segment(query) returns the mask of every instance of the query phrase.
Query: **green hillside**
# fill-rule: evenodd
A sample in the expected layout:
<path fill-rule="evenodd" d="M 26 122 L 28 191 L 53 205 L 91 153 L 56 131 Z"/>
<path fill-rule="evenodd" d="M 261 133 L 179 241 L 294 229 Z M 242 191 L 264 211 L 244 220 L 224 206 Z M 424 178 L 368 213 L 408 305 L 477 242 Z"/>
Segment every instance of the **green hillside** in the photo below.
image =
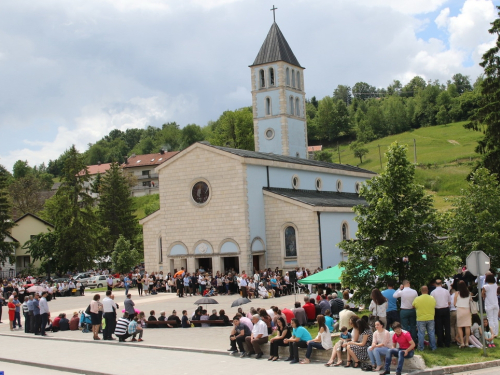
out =
<path fill-rule="evenodd" d="M 425 186 L 435 197 L 435 206 L 439 209 L 449 208 L 449 203 L 445 202 L 444 198 L 459 195 L 461 190 L 466 184 L 465 178 L 469 173 L 477 155 L 474 151 L 478 140 L 482 137 L 481 133 L 468 130 L 463 127 L 465 121 L 446 125 L 427 127 L 379 139 L 365 145 L 369 152 L 363 159 L 362 163 L 353 154 L 348 145 L 340 145 L 340 147 L 327 149 L 333 153 L 333 162 L 339 162 L 339 150 L 340 148 L 340 159 L 343 164 L 351 164 L 377 172 L 382 171 L 381 162 L 384 166 L 387 161 L 384 154 L 388 146 L 395 141 L 408 145 L 408 156 L 410 160 L 414 161 L 414 139 L 416 144 L 416 157 L 418 165 L 416 173 L 417 182 Z"/>

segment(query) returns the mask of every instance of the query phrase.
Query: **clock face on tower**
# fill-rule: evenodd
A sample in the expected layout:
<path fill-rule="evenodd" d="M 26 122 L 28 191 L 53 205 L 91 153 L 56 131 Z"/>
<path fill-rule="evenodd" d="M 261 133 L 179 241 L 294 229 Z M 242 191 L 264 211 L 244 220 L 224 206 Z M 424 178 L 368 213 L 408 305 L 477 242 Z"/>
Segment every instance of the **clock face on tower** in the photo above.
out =
<path fill-rule="evenodd" d="M 203 204 L 206 203 L 209 197 L 210 191 L 208 184 L 203 181 L 196 182 L 193 186 L 191 194 L 192 194 L 192 198 L 195 202 L 199 204 Z"/>

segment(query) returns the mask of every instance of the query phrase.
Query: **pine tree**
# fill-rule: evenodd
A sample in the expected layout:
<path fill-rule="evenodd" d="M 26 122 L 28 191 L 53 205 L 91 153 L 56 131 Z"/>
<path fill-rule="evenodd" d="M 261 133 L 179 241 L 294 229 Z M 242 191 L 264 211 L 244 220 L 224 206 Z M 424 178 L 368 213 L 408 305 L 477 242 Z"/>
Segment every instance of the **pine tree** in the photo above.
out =
<path fill-rule="evenodd" d="M 426 194 L 423 187 L 414 183 L 415 168 L 407 158 L 407 147 L 393 143 L 386 154 L 388 161 L 386 168 L 380 175 L 368 180 L 361 190 L 360 194 L 368 204 L 356 206 L 354 210 L 357 214 L 358 229 L 355 241 L 345 240 L 338 245 L 348 253 L 348 260 L 340 264 L 345 268 L 342 278 L 342 283 L 358 290 L 357 294 L 362 298 L 370 295 L 372 287 L 382 287 L 387 279 L 394 279 L 400 282 L 407 278 L 415 286 L 426 285 L 433 277 L 450 274 L 459 261 L 456 257 L 445 256 L 446 249 L 437 239 L 440 229 L 440 222 L 433 207 L 432 197 Z"/>
<path fill-rule="evenodd" d="M 12 220 L 11 213 L 11 205 L 9 199 L 9 195 L 7 190 L 7 186 L 8 174 L 4 172 L 6 169 L 0 166 L 0 262 L 4 262 L 8 260 L 14 256 L 15 246 L 14 242 L 9 242 L 5 241 L 6 237 L 10 236 L 11 230 L 15 225 Z"/>
<path fill-rule="evenodd" d="M 46 202 L 46 207 L 42 214 L 44 218 L 53 223 L 55 235 L 57 239 L 54 251 L 53 258 L 58 270 L 65 271 L 76 268 L 80 270 L 87 269 L 92 266 L 95 259 L 101 232 L 94 209 L 94 199 L 86 193 L 85 184 L 89 179 L 86 166 L 82 155 L 72 146 L 67 152 L 61 174 L 61 185 L 55 195 Z M 84 170 L 84 174 L 79 173 Z"/>
<path fill-rule="evenodd" d="M 475 151 L 483 155 L 480 164 L 497 175 L 497 179 L 500 172 L 500 116 L 497 115 L 500 111 L 500 58 L 499 54 L 500 48 L 500 18 L 498 18 L 492 23 L 492 27 L 488 33 L 497 35 L 497 40 L 495 46 L 487 51 L 483 56 L 483 60 L 480 64 L 484 69 L 484 79 L 481 85 L 481 96 L 480 107 L 472 117 L 471 122 L 465 125 L 466 128 L 473 129 L 477 131 L 484 131 L 484 136 L 478 143 Z M 500 5 L 497 9 L 500 9 Z"/>
<path fill-rule="evenodd" d="M 131 190 L 127 178 L 118 163 L 112 163 L 109 170 L 103 176 L 101 180 L 100 199 L 98 208 L 99 220 L 101 226 L 108 229 L 107 248 L 110 253 L 120 235 L 135 244 L 137 240 L 136 238 L 139 231 L 137 219 L 134 214 L 134 203 L 131 196 Z"/>

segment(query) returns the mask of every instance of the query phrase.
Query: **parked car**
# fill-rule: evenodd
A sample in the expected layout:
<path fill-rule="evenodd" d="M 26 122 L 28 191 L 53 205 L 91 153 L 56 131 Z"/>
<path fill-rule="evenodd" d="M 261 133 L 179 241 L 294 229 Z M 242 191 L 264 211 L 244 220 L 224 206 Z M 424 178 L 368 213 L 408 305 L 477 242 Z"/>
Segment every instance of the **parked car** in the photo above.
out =
<path fill-rule="evenodd" d="M 59 278 L 53 279 L 54 284 L 55 283 L 68 283 L 70 279 L 65 277 L 61 277 L 63 278 Z"/>
<path fill-rule="evenodd" d="M 87 286 L 88 281 L 93 275 L 90 273 L 78 273 L 74 278 L 75 282 L 81 281 L 79 282 L 81 282 L 83 286 Z"/>
<path fill-rule="evenodd" d="M 99 288 L 106 287 L 107 285 L 107 276 L 103 275 L 95 275 L 97 276 L 93 276 L 87 280 L 87 284 L 86 286 L 91 289 L 95 288 Z M 120 279 L 114 278 L 113 279 L 113 286 L 114 286 L 120 282 Z"/>

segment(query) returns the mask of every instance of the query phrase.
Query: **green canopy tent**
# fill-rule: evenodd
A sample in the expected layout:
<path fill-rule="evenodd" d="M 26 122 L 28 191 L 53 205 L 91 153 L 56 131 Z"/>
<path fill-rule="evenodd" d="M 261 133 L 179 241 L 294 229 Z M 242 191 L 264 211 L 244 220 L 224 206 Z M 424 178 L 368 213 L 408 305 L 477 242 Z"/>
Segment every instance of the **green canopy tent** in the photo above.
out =
<path fill-rule="evenodd" d="M 327 269 L 303 279 L 299 280 L 298 283 L 303 284 L 330 284 L 341 283 L 341 276 L 344 269 L 338 266 Z"/>

